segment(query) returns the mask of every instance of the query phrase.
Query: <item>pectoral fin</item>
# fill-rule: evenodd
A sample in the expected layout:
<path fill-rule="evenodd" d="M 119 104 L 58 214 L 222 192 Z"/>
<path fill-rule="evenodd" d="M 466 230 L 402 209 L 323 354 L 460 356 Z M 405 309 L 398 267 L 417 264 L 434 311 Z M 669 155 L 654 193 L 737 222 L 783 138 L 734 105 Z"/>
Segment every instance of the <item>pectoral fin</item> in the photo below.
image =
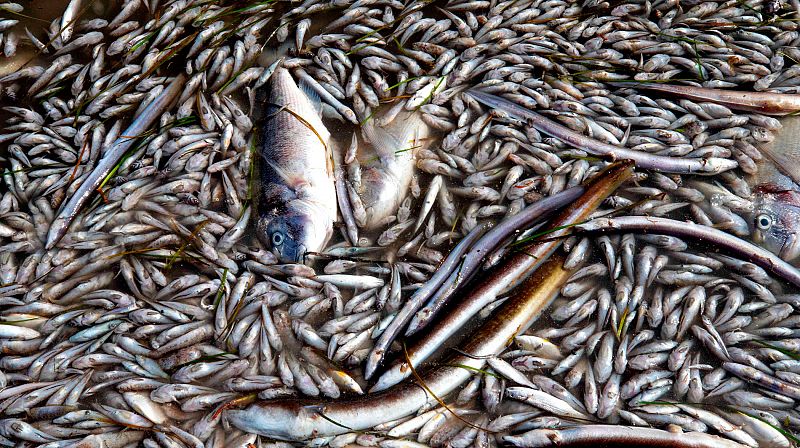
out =
<path fill-rule="evenodd" d="M 402 113 L 392 121 L 390 125 L 384 128 L 374 124 L 372 119 L 361 128 L 365 139 L 374 149 L 376 155 L 383 160 L 391 160 L 406 153 L 415 154 L 429 134 L 427 124 L 422 121 L 420 112 Z"/>

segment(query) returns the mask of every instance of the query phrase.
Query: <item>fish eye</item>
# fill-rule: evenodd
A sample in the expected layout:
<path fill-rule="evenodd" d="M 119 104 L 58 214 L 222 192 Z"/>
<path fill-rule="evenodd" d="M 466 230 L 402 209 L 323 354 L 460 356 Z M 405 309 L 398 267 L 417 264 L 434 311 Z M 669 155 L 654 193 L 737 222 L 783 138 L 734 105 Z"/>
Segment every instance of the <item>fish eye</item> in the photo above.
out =
<path fill-rule="evenodd" d="M 755 224 L 758 229 L 763 230 L 768 230 L 772 226 L 773 222 L 772 217 L 767 214 L 759 214 L 755 219 Z"/>
<path fill-rule="evenodd" d="M 272 234 L 272 241 L 273 245 L 278 246 L 282 244 L 284 240 L 284 236 L 280 233 L 276 233 L 278 232 Z"/>

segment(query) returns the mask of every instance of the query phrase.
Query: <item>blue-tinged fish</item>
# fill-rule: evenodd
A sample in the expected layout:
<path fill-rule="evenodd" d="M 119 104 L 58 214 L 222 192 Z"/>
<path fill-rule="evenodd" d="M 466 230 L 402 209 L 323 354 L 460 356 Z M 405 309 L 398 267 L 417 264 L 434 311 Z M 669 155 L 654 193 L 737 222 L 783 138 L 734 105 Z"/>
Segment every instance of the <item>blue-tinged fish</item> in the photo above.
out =
<path fill-rule="evenodd" d="M 330 134 L 321 120 L 321 104 L 317 95 L 303 85 L 298 86 L 285 68 L 277 68 L 270 79 L 264 107 L 258 143 L 260 170 L 257 234 L 263 243 L 271 248 L 281 262 L 302 262 L 306 253 L 321 251 L 331 236 L 334 222 L 337 215 L 337 204 L 334 185 L 332 157 L 329 144 Z"/>

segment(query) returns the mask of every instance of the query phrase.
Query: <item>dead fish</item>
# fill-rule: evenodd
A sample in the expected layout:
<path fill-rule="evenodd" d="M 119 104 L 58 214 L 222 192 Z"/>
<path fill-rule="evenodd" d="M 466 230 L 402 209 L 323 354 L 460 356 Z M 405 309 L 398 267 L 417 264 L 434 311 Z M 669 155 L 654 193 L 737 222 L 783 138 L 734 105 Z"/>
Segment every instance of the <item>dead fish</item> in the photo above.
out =
<path fill-rule="evenodd" d="M 332 157 L 329 145 L 330 134 L 321 120 L 321 104 L 318 96 L 302 83 L 299 87 L 285 68 L 277 68 L 270 80 L 258 145 L 260 156 L 260 190 L 257 234 L 264 244 L 271 247 L 280 260 L 286 262 L 301 262 L 306 252 L 321 251 L 330 238 L 337 211 L 334 183 Z"/>
<path fill-rule="evenodd" d="M 783 259 L 790 262 L 800 257 L 800 196 L 800 192 L 796 189 L 788 189 L 773 183 L 765 183 L 757 186 L 754 192 L 756 198 L 752 224 L 752 236 L 754 241 L 772 252 L 777 254 Z"/>
<path fill-rule="evenodd" d="M 748 180 L 753 185 L 754 199 L 754 210 L 752 216 L 752 237 L 754 241 L 787 261 L 793 261 L 800 257 L 800 188 L 798 182 L 800 171 L 797 167 L 800 162 L 800 146 L 797 141 L 797 136 L 800 131 L 800 117 L 794 116 L 781 119 L 782 128 L 777 132 L 774 140 L 760 149 L 767 156 L 759 167 L 757 175 Z"/>
<path fill-rule="evenodd" d="M 371 120 L 362 127 L 362 144 L 359 150 L 359 160 L 353 163 L 360 165 L 360 169 L 350 169 L 349 181 L 362 203 L 367 216 L 356 217 L 359 226 L 366 229 L 373 229 L 387 223 L 398 209 L 401 202 L 407 195 L 415 167 L 416 153 L 429 146 L 431 130 L 421 119 L 421 113 L 414 111 L 402 111 L 389 123 L 382 126 L 376 123 L 381 120 Z"/>

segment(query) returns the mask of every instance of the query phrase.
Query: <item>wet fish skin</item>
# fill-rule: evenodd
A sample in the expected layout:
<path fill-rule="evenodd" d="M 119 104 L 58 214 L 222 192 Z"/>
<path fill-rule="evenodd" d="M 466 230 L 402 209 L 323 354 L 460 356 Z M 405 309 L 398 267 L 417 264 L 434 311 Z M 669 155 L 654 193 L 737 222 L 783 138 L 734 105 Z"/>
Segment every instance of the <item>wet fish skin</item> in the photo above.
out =
<path fill-rule="evenodd" d="M 286 262 L 302 262 L 306 252 L 321 251 L 330 237 L 337 210 L 332 163 L 328 142 L 330 135 L 320 118 L 318 98 L 313 94 L 304 92 L 295 82 L 285 68 L 278 68 L 270 79 L 269 92 L 264 108 L 264 118 L 260 133 L 259 149 L 260 159 L 259 209 L 257 227 L 257 235 L 265 245 L 269 246 L 280 260 Z"/>
<path fill-rule="evenodd" d="M 792 189 L 785 189 L 773 184 L 762 184 L 755 187 L 756 200 L 751 224 L 753 240 L 768 250 L 779 255 L 782 259 L 791 262 L 800 257 L 800 229 L 797 225 L 800 221 L 800 191 Z"/>
<path fill-rule="evenodd" d="M 400 203 L 407 195 L 415 169 L 416 154 L 429 146 L 431 130 L 422 120 L 419 111 L 403 111 L 389 123 L 382 126 L 378 124 L 378 119 L 367 122 L 363 127 L 363 145 L 359 155 L 362 159 L 359 178 L 350 177 L 350 181 L 362 202 L 367 216 L 357 224 L 366 229 L 374 229 L 385 223 L 388 217 L 396 213 Z"/>

